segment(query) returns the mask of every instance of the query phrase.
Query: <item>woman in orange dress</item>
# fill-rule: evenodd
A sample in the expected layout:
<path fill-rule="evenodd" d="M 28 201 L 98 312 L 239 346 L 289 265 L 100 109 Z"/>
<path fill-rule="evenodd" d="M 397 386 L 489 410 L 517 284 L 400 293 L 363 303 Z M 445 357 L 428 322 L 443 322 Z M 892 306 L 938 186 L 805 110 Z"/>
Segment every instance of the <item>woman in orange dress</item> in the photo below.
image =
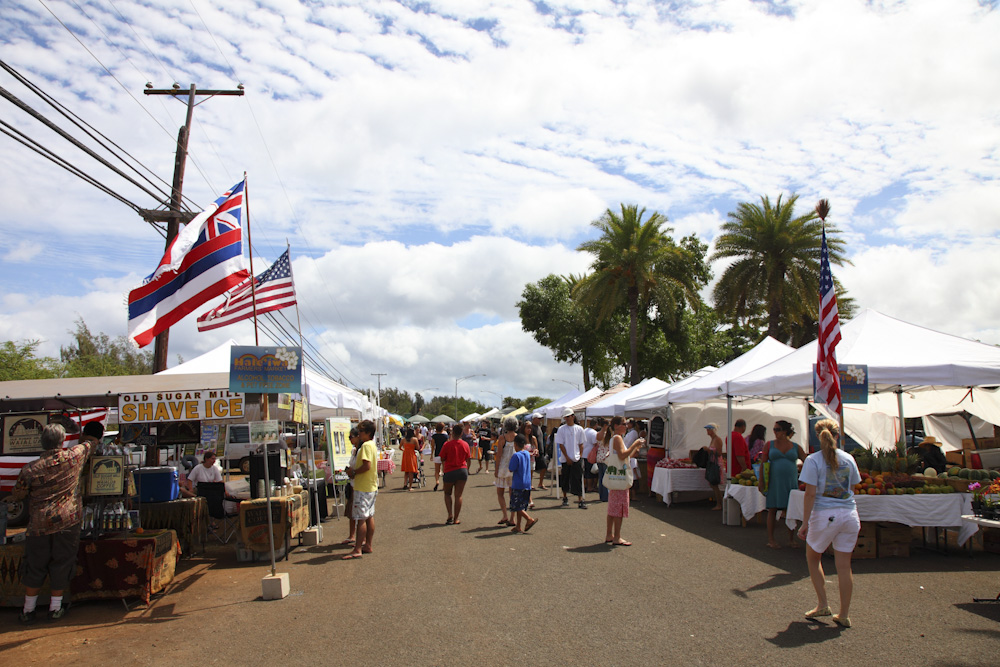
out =
<path fill-rule="evenodd" d="M 420 446 L 412 428 L 408 428 L 405 432 L 402 447 L 403 448 L 401 466 L 405 475 L 403 488 L 412 491 L 412 484 L 418 471 L 418 465 L 417 452 Z"/>

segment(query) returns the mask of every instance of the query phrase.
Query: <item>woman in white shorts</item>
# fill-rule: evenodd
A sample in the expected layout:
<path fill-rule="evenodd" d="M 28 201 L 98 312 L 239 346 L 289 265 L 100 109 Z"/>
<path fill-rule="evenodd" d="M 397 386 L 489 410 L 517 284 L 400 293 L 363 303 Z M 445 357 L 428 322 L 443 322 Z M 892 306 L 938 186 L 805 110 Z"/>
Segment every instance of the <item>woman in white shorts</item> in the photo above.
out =
<path fill-rule="evenodd" d="M 832 615 L 825 591 L 825 576 L 821 561 L 823 552 L 832 544 L 834 550 L 840 595 L 840 613 L 831 617 L 834 622 L 843 627 L 852 627 L 848 614 L 853 588 L 853 577 L 851 569 L 851 557 L 856 544 L 860 526 L 853 490 L 854 485 L 860 483 L 860 474 L 853 457 L 838 449 L 839 428 L 836 422 L 826 419 L 817 423 L 815 429 L 821 444 L 821 451 L 808 456 L 803 464 L 798 480 L 806 486 L 804 502 L 803 523 L 798 536 L 807 542 L 807 561 L 811 579 L 817 595 L 817 606 L 805 614 L 806 619 Z"/>
<path fill-rule="evenodd" d="M 516 417 L 506 417 L 503 423 L 503 432 L 499 437 L 496 444 L 497 449 L 495 471 L 495 480 L 494 485 L 497 491 L 498 502 L 504 517 L 499 521 L 498 525 L 514 526 L 514 521 L 508 515 L 508 503 L 505 498 L 511 487 L 512 474 L 507 468 L 514 451 L 513 439 L 517 436 L 518 424 Z"/>

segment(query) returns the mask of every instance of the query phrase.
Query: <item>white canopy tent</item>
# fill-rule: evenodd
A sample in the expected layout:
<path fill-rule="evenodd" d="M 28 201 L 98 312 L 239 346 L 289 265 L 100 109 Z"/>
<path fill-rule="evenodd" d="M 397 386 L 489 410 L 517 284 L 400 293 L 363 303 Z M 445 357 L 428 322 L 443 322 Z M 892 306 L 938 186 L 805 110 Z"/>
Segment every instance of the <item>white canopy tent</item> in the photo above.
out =
<path fill-rule="evenodd" d="M 586 418 L 623 416 L 627 400 L 640 397 L 667 387 L 667 383 L 657 378 L 648 378 L 629 388 L 601 399 L 585 408 L 585 414 Z"/>
<path fill-rule="evenodd" d="M 494 408 L 479 416 L 479 419 L 483 420 L 494 419 L 499 419 L 501 415 L 501 412 L 499 408 Z"/>
<path fill-rule="evenodd" d="M 656 414 L 664 414 L 667 408 L 666 396 L 671 389 L 678 389 L 693 382 L 716 369 L 712 365 L 700 369 L 689 376 L 656 390 L 627 399 L 624 408 L 624 416 L 632 418 L 648 418 Z"/>
<path fill-rule="evenodd" d="M 544 418 L 551 419 L 561 419 L 560 412 L 565 403 L 583 394 L 580 390 L 575 389 L 568 392 L 559 398 L 552 402 L 543 406 L 537 408 L 533 411 L 542 414 Z"/>
<path fill-rule="evenodd" d="M 748 351 L 719 368 L 680 386 L 670 387 L 665 393 L 666 402 L 677 404 L 695 403 L 729 395 L 728 386 L 730 380 L 771 363 L 791 353 L 795 349 L 768 336 Z"/>
<path fill-rule="evenodd" d="M 619 394 L 631 387 L 626 383 L 619 383 L 619 384 L 588 399 L 580 402 L 574 402 L 573 409 L 578 422 L 581 422 L 587 418 L 587 410 L 593 405 L 597 403 Z"/>
<path fill-rule="evenodd" d="M 467 415 L 459 420 L 461 422 L 470 422 L 476 420 L 480 420 L 483 416 L 478 413 L 474 412 L 468 415 Z"/>
<path fill-rule="evenodd" d="M 376 409 L 366 396 L 345 386 L 321 376 L 307 368 L 303 368 L 304 385 L 308 385 L 311 417 L 316 420 L 332 417 L 376 418 L 388 413 Z M 188 376 L 194 374 L 211 373 L 225 377 L 220 387 L 228 387 L 228 377 L 230 362 L 230 347 L 237 344 L 233 339 L 191 360 L 160 372 L 155 376 Z M 380 411 L 384 414 L 375 414 Z"/>

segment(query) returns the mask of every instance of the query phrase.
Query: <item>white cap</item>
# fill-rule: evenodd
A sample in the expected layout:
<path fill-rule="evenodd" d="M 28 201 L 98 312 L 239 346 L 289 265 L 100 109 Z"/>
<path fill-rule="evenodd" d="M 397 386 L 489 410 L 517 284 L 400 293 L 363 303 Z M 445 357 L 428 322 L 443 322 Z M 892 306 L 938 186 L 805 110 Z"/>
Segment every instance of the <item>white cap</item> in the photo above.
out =
<path fill-rule="evenodd" d="M 564 418 L 571 416 L 575 416 L 575 414 L 572 408 L 567 407 L 562 410 L 562 415 L 560 415 Z"/>

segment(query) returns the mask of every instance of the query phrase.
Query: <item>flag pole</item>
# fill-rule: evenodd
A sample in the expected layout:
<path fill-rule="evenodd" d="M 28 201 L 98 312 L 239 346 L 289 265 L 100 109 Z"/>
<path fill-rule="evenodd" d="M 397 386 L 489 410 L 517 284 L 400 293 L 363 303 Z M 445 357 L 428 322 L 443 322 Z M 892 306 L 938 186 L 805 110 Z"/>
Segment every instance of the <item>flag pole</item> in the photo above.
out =
<path fill-rule="evenodd" d="M 255 293 L 255 280 L 253 266 L 253 254 L 250 219 L 247 175 L 244 171 L 244 210 L 246 214 L 248 245 L 249 255 L 250 275 L 251 295 L 253 312 L 255 339 L 255 345 L 259 346 L 259 339 L 257 309 Z"/>
<path fill-rule="evenodd" d="M 319 531 L 319 542 L 322 542 L 322 536 L 321 519 L 318 488 L 319 484 L 315 474 L 316 470 L 311 412 L 309 397 L 308 382 L 303 362 L 302 374 L 303 380 L 303 395 L 305 402 L 304 408 L 306 424 L 306 437 L 309 453 L 309 463 L 307 467 L 311 475 L 310 490 L 314 500 L 316 521 L 315 525 Z M 304 360 L 304 349 L 300 313 L 297 296 L 295 302 L 297 325 L 300 347 L 303 351 Z M 294 287 L 294 277 L 290 255 L 290 244 L 286 237 L 286 250 L 288 257 L 289 274 Z"/>

